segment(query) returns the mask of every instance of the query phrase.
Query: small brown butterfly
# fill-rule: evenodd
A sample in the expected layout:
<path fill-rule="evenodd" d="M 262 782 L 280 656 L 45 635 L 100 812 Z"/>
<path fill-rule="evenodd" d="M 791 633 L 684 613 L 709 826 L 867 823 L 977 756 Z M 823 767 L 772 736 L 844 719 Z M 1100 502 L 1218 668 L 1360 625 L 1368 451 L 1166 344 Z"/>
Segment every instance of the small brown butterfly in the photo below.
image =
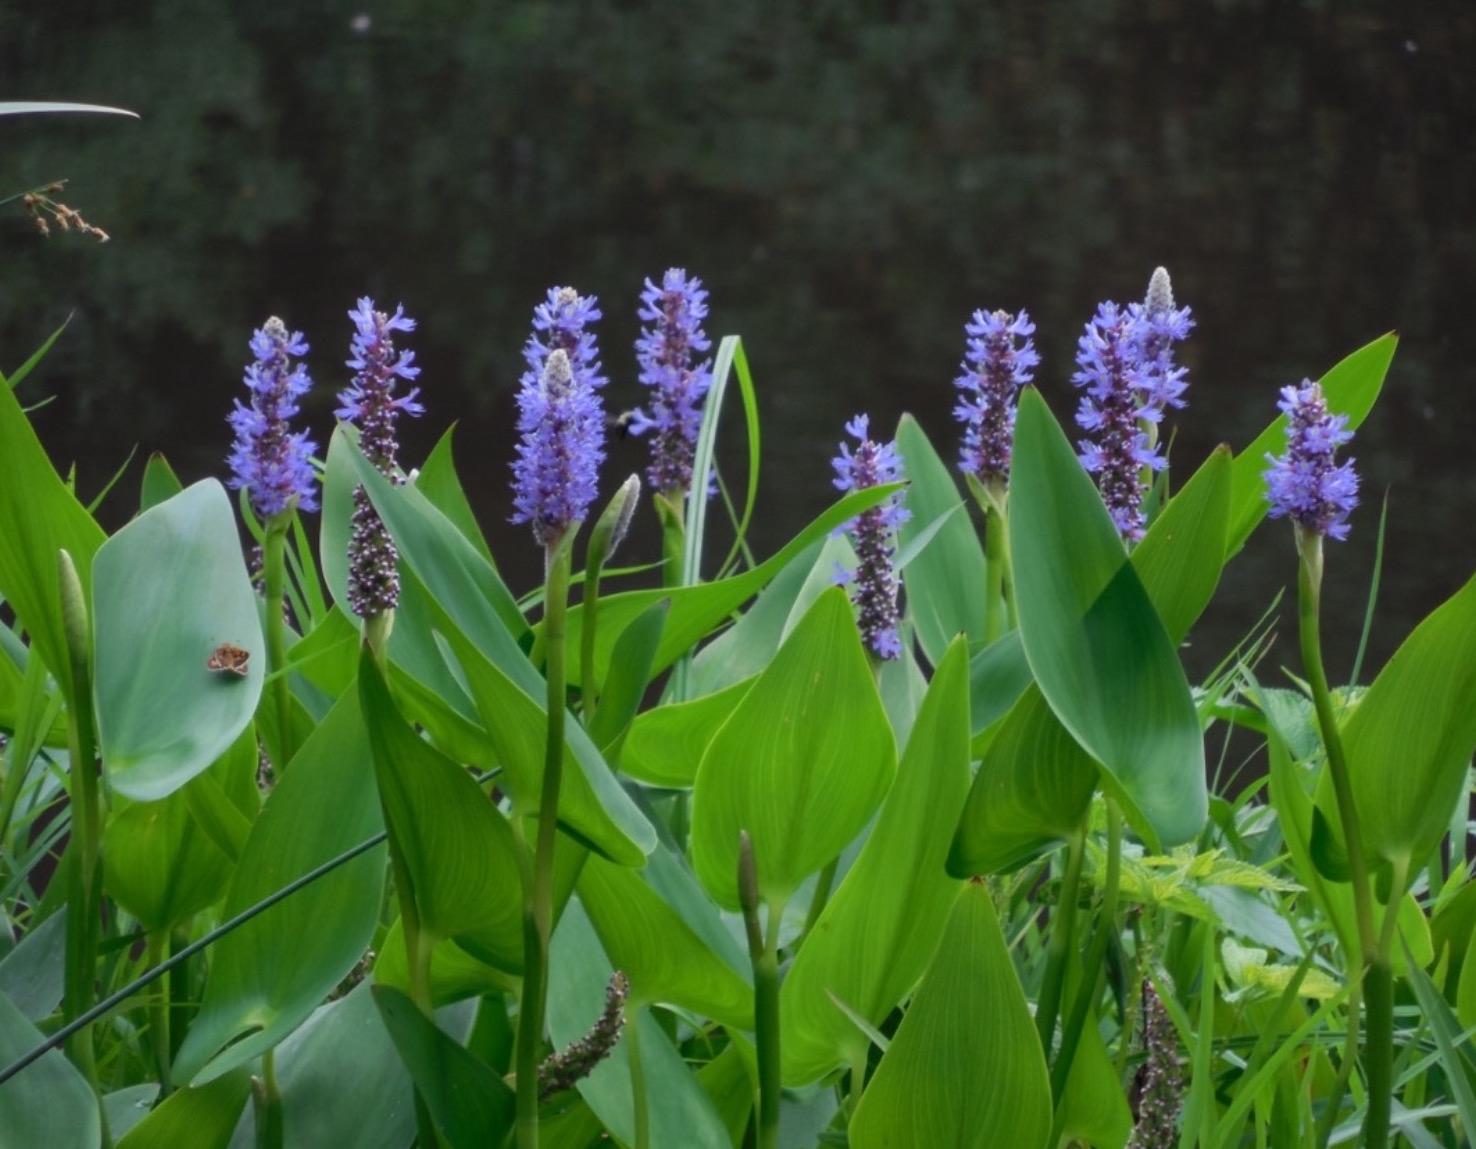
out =
<path fill-rule="evenodd" d="M 220 673 L 229 672 L 243 677 L 247 675 L 247 666 L 250 656 L 250 652 L 229 643 L 222 643 L 211 655 L 207 661 L 207 670 Z"/>

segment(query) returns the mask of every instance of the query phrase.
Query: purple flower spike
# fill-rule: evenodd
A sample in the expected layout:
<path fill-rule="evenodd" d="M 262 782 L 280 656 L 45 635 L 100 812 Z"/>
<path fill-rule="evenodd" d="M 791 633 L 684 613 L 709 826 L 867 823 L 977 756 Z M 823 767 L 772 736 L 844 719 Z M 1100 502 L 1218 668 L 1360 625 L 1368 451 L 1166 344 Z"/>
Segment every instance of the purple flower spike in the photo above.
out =
<path fill-rule="evenodd" d="M 1131 305 L 1132 316 L 1141 323 L 1139 357 L 1145 373 L 1144 390 L 1149 404 L 1161 412 L 1166 407 L 1182 408 L 1185 404 L 1183 396 L 1188 384 L 1187 369 L 1176 366 L 1173 346 L 1186 338 L 1194 325 L 1190 308 L 1175 309 L 1171 283 L 1167 269 L 1160 267 L 1154 271 L 1143 303 Z"/>
<path fill-rule="evenodd" d="M 531 522 L 536 541 L 547 548 L 555 544 L 571 524 L 583 520 L 597 493 L 597 471 L 604 458 L 604 415 L 597 389 L 607 381 L 600 376 L 594 337 L 583 325 L 600 317 L 593 297 L 581 297 L 571 288 L 559 288 L 535 311 L 535 332 L 524 351 L 531 368 L 523 374 L 518 427 L 522 437 L 514 464 L 514 523 Z"/>
<path fill-rule="evenodd" d="M 896 529 L 911 516 L 901 505 L 900 492 L 851 520 L 842 528 L 849 533 L 859 562 L 854 573 L 837 569 L 837 583 L 855 582 L 850 596 L 857 610 L 859 629 L 868 647 L 881 659 L 900 658 L 902 648 L 897 630 L 899 616 L 897 602 L 899 581 L 893 566 Z M 833 484 L 843 492 L 855 491 L 901 480 L 904 467 L 893 443 L 879 444 L 868 438 L 868 415 L 858 415 L 846 425 L 846 432 L 859 440 L 854 450 L 843 442 L 833 464 L 837 476 Z"/>
<path fill-rule="evenodd" d="M 1265 455 L 1271 466 L 1264 472 L 1271 517 L 1287 516 L 1307 532 L 1345 540 L 1349 529 L 1348 516 L 1357 504 L 1358 479 L 1351 458 L 1340 465 L 1334 463 L 1335 450 L 1352 440 L 1352 432 L 1347 429 L 1347 415 L 1330 415 L 1319 384 L 1304 380 L 1302 387 L 1284 386 L 1278 406 L 1289 418 L 1287 452 L 1281 456 Z"/>
<path fill-rule="evenodd" d="M 304 366 L 291 363 L 291 357 L 304 355 L 309 350 L 301 333 L 290 333 L 280 319 L 272 316 L 253 336 L 249 344 L 256 360 L 246 369 L 245 382 L 250 391 L 250 407 L 237 400 L 228 421 L 237 435 L 228 459 L 233 475 L 228 484 L 233 488 L 246 488 L 254 511 L 265 520 L 294 507 L 309 511 L 318 509 L 315 492 L 316 477 L 310 461 L 317 446 L 302 432 L 289 432 L 288 421 L 299 412 L 297 400 L 310 389 L 311 381 Z"/>
<path fill-rule="evenodd" d="M 337 396 L 342 405 L 335 413 L 338 418 L 354 423 L 360 430 L 360 448 L 382 473 L 392 478 L 397 450 L 395 423 L 399 411 L 416 417 L 425 410 L 416 400 L 420 389 L 412 387 L 406 396 L 394 396 L 395 377 L 413 381 L 421 371 L 414 365 L 414 353 L 407 351 L 397 353 L 391 339 L 392 331 L 415 331 L 415 321 L 404 316 L 403 306 L 398 306 L 393 316 L 375 310 L 372 299 L 365 297 L 359 300 L 357 309 L 348 313 L 356 328 L 347 365 L 357 371 L 351 385 Z"/>
<path fill-rule="evenodd" d="M 1015 317 L 1002 310 L 989 313 L 977 309 L 966 328 L 967 354 L 954 385 L 963 393 L 953 413 L 966 426 L 960 456 L 960 470 L 975 477 L 985 485 L 1006 483 L 1008 478 L 1018 390 L 1030 382 L 1040 359 L 1029 336 L 1036 330 L 1023 309 Z"/>
<path fill-rule="evenodd" d="M 1077 424 L 1095 438 L 1079 442 L 1079 456 L 1086 470 L 1092 474 L 1121 537 L 1128 540 L 1140 540 L 1144 534 L 1143 491 L 1140 476 L 1143 469 L 1160 470 L 1166 462 L 1138 421 L 1157 422 L 1163 412 L 1144 394 L 1150 375 L 1139 355 L 1145 324 L 1141 318 L 1111 302 L 1102 303 L 1078 342 L 1077 369 L 1072 382 L 1086 389 L 1076 417 Z"/>
<path fill-rule="evenodd" d="M 407 395 L 394 396 L 395 378 L 411 380 L 419 376 L 412 351 L 396 352 L 390 333 L 414 331 L 416 322 L 406 317 L 401 306 L 391 316 L 374 309 L 373 301 L 365 296 L 349 314 L 356 328 L 347 365 L 357 371 L 349 387 L 338 395 L 341 405 L 335 415 L 355 424 L 360 430 L 359 446 L 367 458 L 393 483 L 402 481 L 394 469 L 398 447 L 395 425 L 399 412 L 418 417 L 425 409 L 416 400 L 419 388 L 411 388 Z M 350 545 L 349 603 L 360 619 L 382 614 L 397 606 L 399 588 L 396 548 L 363 486 L 355 488 Z"/>
<path fill-rule="evenodd" d="M 707 314 L 707 292 L 697 277 L 688 278 L 684 269 L 668 269 L 659 288 L 647 278 L 638 317 L 647 324 L 635 344 L 641 383 L 652 389 L 649 414 L 642 408 L 634 412 L 630 431 L 639 435 L 653 429 L 652 461 L 646 475 L 656 490 L 678 498 L 691 484 L 693 460 L 702 414 L 700 405 L 712 382 L 711 359 L 695 362 L 696 355 L 712 346 L 700 324 Z"/>

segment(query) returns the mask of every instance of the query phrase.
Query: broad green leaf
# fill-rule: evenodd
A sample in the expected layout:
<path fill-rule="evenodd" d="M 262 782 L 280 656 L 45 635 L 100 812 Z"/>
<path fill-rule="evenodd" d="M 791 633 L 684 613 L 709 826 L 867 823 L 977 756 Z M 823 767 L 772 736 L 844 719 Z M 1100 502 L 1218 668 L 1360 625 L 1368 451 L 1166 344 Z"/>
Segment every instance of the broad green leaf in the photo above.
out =
<path fill-rule="evenodd" d="M 895 744 L 845 592 L 837 586 L 820 597 L 710 743 L 698 769 L 692 800 L 692 858 L 698 878 L 721 906 L 738 908 L 737 862 L 740 831 L 746 830 L 752 840 L 760 894 L 772 905 L 789 897 L 805 877 L 830 861 L 864 828 L 892 781 L 896 763 Z"/>
<path fill-rule="evenodd" d="M 710 694 L 758 674 L 769 662 L 796 617 L 794 610 L 797 600 L 818 560 L 817 555 L 834 539 L 812 544 L 779 572 L 729 628 L 706 644 L 693 656 L 688 673 L 688 698 L 697 698 Z"/>
<path fill-rule="evenodd" d="M 616 645 L 610 673 L 604 682 L 589 733 L 596 745 L 606 752 L 625 733 L 638 711 L 651 678 L 652 665 L 669 609 L 669 603 L 663 600 L 646 611 L 624 630 Z"/>
<path fill-rule="evenodd" d="M 498 785 L 513 798 L 516 809 L 534 812 L 541 801 L 548 721 L 542 702 L 542 679 L 534 675 L 540 694 L 532 696 L 457 628 L 456 624 L 435 604 L 440 629 L 458 661 L 481 718 L 487 741 L 486 758 L 505 768 Z M 624 791 L 584 729 L 572 716 L 566 717 L 564 761 L 559 799 L 559 823 L 569 834 L 623 865 L 640 866 L 656 842 L 654 829 Z"/>
<path fill-rule="evenodd" d="M 137 801 L 155 800 L 172 793 L 220 757 L 251 721 L 261 694 L 266 658 L 257 601 L 242 555 L 240 541 L 229 499 L 218 482 L 206 479 L 138 517 L 99 549 L 92 567 L 95 657 L 94 692 L 100 748 L 113 790 Z M 207 663 L 222 643 L 245 649 L 250 657 L 245 676 L 208 670 Z"/>
<path fill-rule="evenodd" d="M 970 689 L 972 734 L 980 737 L 999 719 L 1013 709 L 1034 679 L 1017 630 L 1011 630 L 973 656 L 970 662 Z M 982 742 L 975 749 L 982 749 Z"/>
<path fill-rule="evenodd" d="M 670 1003 L 738 1029 L 753 1028 L 753 993 L 748 979 L 740 970 L 741 958 L 710 903 L 683 864 L 659 845 L 645 870 L 636 872 L 591 855 L 586 861 L 578 885 L 579 898 L 611 961 L 629 977 L 633 1007 L 653 1002 Z M 690 920 L 706 918 L 706 937 L 699 935 Z"/>
<path fill-rule="evenodd" d="M 936 665 L 954 636 L 964 632 L 972 642 L 984 640 L 986 562 L 978 534 L 966 513 L 954 515 L 945 522 L 931 542 L 903 572 L 909 611 L 920 643 L 929 661 Z M 898 531 L 902 547 L 936 519 L 961 503 L 960 491 L 950 468 L 943 462 L 912 415 L 903 415 L 896 431 L 896 447 L 903 459 L 909 484 L 905 504 L 912 516 Z"/>
<path fill-rule="evenodd" d="M 156 1147 L 189 1145 L 193 1149 L 226 1149 L 251 1093 L 251 1073 L 241 1068 L 198 1087 L 181 1089 L 170 1095 L 116 1143 L 117 1149 L 152 1149 Z"/>
<path fill-rule="evenodd" d="M 406 994 L 379 985 L 372 990 L 376 1006 L 437 1127 L 451 1149 L 479 1149 L 500 1144 L 514 1123 L 515 1095 L 494 1071 L 439 1029 L 432 1019 L 422 1014 Z"/>
<path fill-rule="evenodd" d="M 968 1149 L 1009 1146 L 1013 1149 L 1045 1149 L 1052 1122 L 1051 1091 L 1044 1055 L 986 886 L 971 881 L 960 891 L 931 964 L 852 1119 L 848 1137 L 854 1149 L 880 1149 L 892 1146 L 946 1146 Z"/>
<path fill-rule="evenodd" d="M 105 829 L 103 855 L 106 890 L 149 931 L 170 930 L 219 899 L 223 895 L 233 861 L 192 818 L 189 790 L 209 785 L 222 793 L 222 799 L 243 822 L 255 813 L 258 805 L 256 741 L 247 731 L 211 768 L 165 798 L 150 802 L 131 802 L 119 799 Z"/>
<path fill-rule="evenodd" d="M 1452 809 L 1465 790 L 1467 774 L 1476 740 L 1476 577 L 1422 621 L 1403 643 L 1351 711 L 1342 730 L 1343 743 L 1366 851 L 1391 862 L 1403 859 L 1418 866 L 1445 834 Z"/>
<path fill-rule="evenodd" d="M 47 1018 L 63 999 L 66 935 L 66 914 L 64 910 L 55 913 L 30 929 L 0 962 L 0 993 L 7 997 L 28 1021 L 38 1023 Z"/>
<path fill-rule="evenodd" d="M 413 485 L 393 485 L 366 460 L 342 424 L 333 434 L 325 478 L 323 547 L 329 544 L 328 486 L 332 481 L 335 491 L 334 546 L 347 545 L 342 516 L 343 487 L 351 493 L 354 485 L 363 484 L 400 551 L 401 562 L 411 567 L 441 605 L 495 660 L 526 631 L 526 624 L 516 602 L 489 561 L 429 499 Z M 329 581 L 337 602 L 346 605 L 331 577 Z M 328 556 L 325 552 L 325 576 L 328 571 Z"/>
<path fill-rule="evenodd" d="M 1155 851 L 1194 838 L 1208 814 L 1203 744 L 1193 699 L 1173 645 L 1091 481 L 1040 395 L 1028 388 L 1019 404 L 1011 478 L 1010 535 L 1020 633 L 1036 682 L 1062 724 L 1101 765 L 1103 780 L 1140 836 Z"/>
<path fill-rule="evenodd" d="M 0 1144 L 17 1149 L 44 1146 L 48 1149 L 96 1149 L 102 1137 L 98 1101 L 88 1083 L 59 1050 L 52 1050 L 0 1086 Z M 0 993 L 0 1068 L 30 1053 L 46 1039 L 4 993 Z"/>
<path fill-rule="evenodd" d="M 1348 416 L 1348 428 L 1355 429 L 1363 422 L 1378 397 L 1398 342 L 1397 334 L 1390 332 L 1350 354 L 1324 374 L 1319 381 L 1331 412 Z M 1263 473 L 1267 468 L 1266 455 L 1285 452 L 1287 416 L 1280 414 L 1252 443 L 1239 453 L 1234 463 L 1229 528 L 1226 551 L 1227 559 L 1237 553 L 1268 510 Z M 1276 395 L 1266 394 L 1267 411 L 1275 409 Z"/>
<path fill-rule="evenodd" d="M 294 670 L 314 686 L 335 699 L 353 683 L 356 674 L 360 641 L 358 624 L 336 604 L 325 615 L 315 627 L 290 647 L 286 657 Z"/>
<path fill-rule="evenodd" d="M 450 939 L 438 943 L 432 951 L 430 965 L 430 989 L 432 1003 L 438 1007 L 479 995 L 516 989 L 519 981 L 516 977 L 477 959 Z M 387 986 L 409 994 L 410 990 L 408 964 L 401 919 L 396 918 L 379 945 L 374 967 L 374 984 Z"/>
<path fill-rule="evenodd" d="M 60 683 L 70 684 L 70 662 L 67 655 L 58 588 L 58 550 L 70 552 L 85 593 L 92 586 L 92 557 L 107 537 L 55 471 L 10 387 L 0 387 L 0 596 L 11 606 L 47 666 Z"/>
<path fill-rule="evenodd" d="M 845 495 L 813 521 L 768 560 L 740 574 L 714 582 L 674 588 L 658 588 L 601 597 L 594 656 L 596 675 L 602 680 L 607 676 L 615 643 L 626 626 L 661 598 L 671 598 L 671 611 L 651 672 L 657 674 L 688 652 L 741 605 L 760 591 L 798 556 L 852 518 L 896 492 L 901 484 L 885 484 Z M 578 650 L 584 615 L 581 605 L 569 611 L 567 632 L 570 650 Z M 571 681 L 577 671 L 571 664 Z"/>
<path fill-rule="evenodd" d="M 948 872 L 958 877 L 1012 871 L 1081 831 L 1099 776 L 1097 765 L 1063 727 L 1046 702 L 1038 686 L 1032 683 L 985 745 L 947 860 Z"/>
<path fill-rule="evenodd" d="M 949 841 L 938 829 L 956 823 L 970 782 L 967 648 L 961 636 L 949 646 L 936 670 L 899 765 L 896 777 L 868 839 L 792 963 L 781 989 L 781 1044 L 784 1079 L 790 1085 L 808 1084 L 838 1066 L 855 1064 L 866 1052 L 867 1038 L 828 998 L 833 993 L 872 1025 L 880 1025 L 918 980 L 935 948 L 960 887 L 943 869 Z"/>
<path fill-rule="evenodd" d="M 722 1119 L 662 1027 L 650 1013 L 627 1004 L 625 1029 L 611 1051 L 576 1088 L 602 1122 L 609 1135 L 621 1144 L 634 1145 L 634 1113 L 630 1065 L 633 1026 L 640 1027 L 636 1038 L 646 1083 L 650 1149 L 732 1149 Z M 572 900 L 559 922 L 551 944 L 547 1031 L 554 1048 L 562 1048 L 583 1037 L 604 1009 L 605 991 L 614 969 L 579 900 Z"/>
<path fill-rule="evenodd" d="M 276 1075 L 283 1103 L 285 1149 L 407 1149 L 415 1135 L 412 1083 L 374 1004 L 371 985 L 366 980 L 343 997 L 323 1005 L 275 1050 Z M 453 1040 L 463 1041 L 470 1027 L 471 1010 L 460 1006 L 438 1011 L 437 1021 Z M 230 1149 L 255 1149 L 254 1116 L 249 1108 L 237 1129 Z"/>
<path fill-rule="evenodd" d="M 422 931 L 431 939 L 451 938 L 483 960 L 512 972 L 523 968 L 522 897 L 519 863 L 511 825 L 467 772 L 414 733 L 397 710 L 371 651 L 366 645 L 360 661 L 360 698 L 385 814 L 406 866 Z"/>
<path fill-rule="evenodd" d="M 495 563 L 455 469 L 452 439 L 456 428 L 454 424 L 446 430 L 422 465 L 414 480 L 414 485 L 461 533 L 495 570 Z"/>
<path fill-rule="evenodd" d="M 703 755 L 716 733 L 729 718 L 753 685 L 753 679 L 747 679 L 689 702 L 671 703 L 654 708 L 636 717 L 622 746 L 620 768 L 632 777 L 655 786 L 688 787 L 693 784 Z"/>
<path fill-rule="evenodd" d="M 245 1063 L 275 1045 L 302 1023 L 364 955 L 378 923 L 384 888 L 385 850 L 380 846 L 348 862 L 266 910 L 216 943 L 203 1003 L 176 1058 L 176 1079 L 200 1084 Z M 357 690 L 346 693 L 299 751 L 264 805 L 233 875 L 221 916 L 232 917 L 382 830 L 382 814 L 374 781 L 372 752 L 360 713 Z"/>
<path fill-rule="evenodd" d="M 1217 448 L 1157 517 L 1140 543 L 1132 550 L 1131 561 L 1173 644 L 1181 643 L 1212 598 L 1224 564 L 1224 542 L 1228 525 L 1232 477 L 1232 461 L 1229 449 L 1223 445 Z"/>
<path fill-rule="evenodd" d="M 144 511 L 150 510 L 182 492 L 183 485 L 164 456 L 159 452 L 151 454 L 145 466 L 141 489 L 140 509 Z"/>

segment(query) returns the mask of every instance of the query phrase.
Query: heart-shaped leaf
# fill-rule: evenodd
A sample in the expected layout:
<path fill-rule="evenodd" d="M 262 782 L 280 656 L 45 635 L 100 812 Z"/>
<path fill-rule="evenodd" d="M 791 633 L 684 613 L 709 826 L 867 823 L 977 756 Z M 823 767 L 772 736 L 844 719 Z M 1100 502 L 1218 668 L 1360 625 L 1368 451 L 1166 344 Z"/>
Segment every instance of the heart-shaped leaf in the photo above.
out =
<path fill-rule="evenodd" d="M 92 568 L 95 654 L 94 691 L 99 743 L 112 788 L 138 802 L 162 798 L 179 788 L 221 756 L 252 720 L 261 692 L 266 658 L 257 601 L 244 560 L 230 502 L 219 482 L 206 479 L 139 516 L 99 549 Z M 213 655 L 224 645 L 246 652 L 245 675 L 209 668 Z"/>

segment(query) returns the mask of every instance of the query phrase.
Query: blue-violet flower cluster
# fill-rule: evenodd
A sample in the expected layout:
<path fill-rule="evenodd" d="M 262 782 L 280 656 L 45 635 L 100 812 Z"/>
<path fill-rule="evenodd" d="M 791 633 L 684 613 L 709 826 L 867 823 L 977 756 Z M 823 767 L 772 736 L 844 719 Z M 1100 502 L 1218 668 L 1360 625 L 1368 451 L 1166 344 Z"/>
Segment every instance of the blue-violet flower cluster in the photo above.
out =
<path fill-rule="evenodd" d="M 1001 310 L 988 313 L 977 309 L 966 328 L 967 354 L 954 385 L 963 393 L 953 414 L 966 426 L 960 456 L 960 471 L 974 475 L 984 486 L 1007 484 L 1019 388 L 1031 382 L 1039 357 L 1029 336 L 1036 330 L 1024 309 L 1015 316 Z"/>
<path fill-rule="evenodd" d="M 254 511 L 265 520 L 294 507 L 309 511 L 317 509 L 312 455 L 316 448 L 305 432 L 290 432 L 287 422 L 299 412 L 298 399 L 310 389 L 311 381 L 304 366 L 292 363 L 292 357 L 302 357 L 309 349 L 301 333 L 290 333 L 281 319 L 273 317 L 254 333 L 249 345 L 256 360 L 246 370 L 244 380 L 251 393 L 249 407 L 237 400 L 228 421 L 237 435 L 228 459 L 232 471 L 231 488 L 246 488 Z"/>
<path fill-rule="evenodd" d="M 1139 421 L 1155 421 L 1162 413 L 1145 395 L 1148 376 L 1138 353 L 1142 322 L 1112 302 L 1102 303 L 1080 338 L 1073 383 L 1086 389 L 1076 416 L 1077 424 L 1095 438 L 1079 442 L 1079 456 L 1086 470 L 1092 473 L 1118 531 L 1125 539 L 1138 540 L 1143 534 L 1141 470 L 1160 470 L 1166 462 Z"/>
<path fill-rule="evenodd" d="M 837 583 L 853 582 L 851 598 L 857 612 L 859 629 L 867 646 L 881 659 L 896 659 L 903 653 L 897 630 L 899 616 L 897 600 L 899 581 L 893 565 L 896 529 L 911 516 L 901 505 L 900 492 L 848 522 L 843 528 L 849 533 L 859 563 L 854 573 L 837 570 Z M 833 484 L 843 492 L 857 491 L 900 480 L 903 476 L 903 463 L 893 443 L 879 444 L 868 437 L 869 418 L 863 413 L 846 424 L 846 432 L 859 440 L 854 450 L 844 442 L 832 463 L 837 475 Z"/>
<path fill-rule="evenodd" d="M 1187 369 L 1176 365 L 1173 345 L 1186 339 L 1194 324 L 1189 307 L 1175 308 L 1169 273 L 1161 266 L 1153 271 L 1143 304 L 1132 304 L 1130 310 L 1138 324 L 1138 355 L 1144 370 L 1144 391 L 1148 404 L 1161 413 L 1165 407 L 1182 408 L 1185 404 L 1183 396 L 1187 386 Z"/>
<path fill-rule="evenodd" d="M 364 296 L 349 315 L 356 328 L 347 365 L 356 371 L 350 386 L 339 394 L 338 417 L 354 423 L 360 430 L 359 445 L 364 454 L 392 483 L 401 481 L 394 468 L 398 446 L 395 423 L 399 412 L 418 417 L 425 409 L 416 400 L 418 387 L 401 396 L 394 395 L 395 379 L 414 380 L 421 370 L 413 365 L 414 352 L 397 352 L 392 341 L 393 331 L 413 332 L 416 323 L 405 315 L 401 305 L 392 316 L 375 310 L 372 299 Z M 398 601 L 397 551 L 363 486 L 355 488 L 350 546 L 349 595 L 351 609 L 363 619 L 394 609 Z"/>
<path fill-rule="evenodd" d="M 635 346 L 640 370 L 639 381 L 652 390 L 649 415 L 644 408 L 634 411 L 630 429 L 635 435 L 655 431 L 651 446 L 652 462 L 646 474 L 655 490 L 679 497 L 691 483 L 694 452 L 702 417 L 700 405 L 712 382 L 710 358 L 697 363 L 696 356 L 712 346 L 701 325 L 708 312 L 707 293 L 698 277 L 688 278 L 684 269 L 673 268 L 666 271 L 660 288 L 647 278 L 638 317 L 646 324 Z"/>
<path fill-rule="evenodd" d="M 582 297 L 570 287 L 550 289 L 548 300 L 535 310 L 534 330 L 523 352 L 529 366 L 521 380 L 518 428 L 522 436 L 514 463 L 514 512 L 511 521 L 531 523 L 535 538 L 545 548 L 554 545 L 572 523 L 583 520 L 597 493 L 597 473 L 604 456 L 604 413 L 597 391 L 608 381 L 601 375 L 595 338 L 585 325 L 601 317 L 594 297 Z"/>
<path fill-rule="evenodd" d="M 1348 516 L 1357 504 L 1358 479 L 1351 458 L 1340 465 L 1334 463 L 1335 450 L 1352 440 L 1346 415 L 1330 415 L 1320 385 L 1304 380 L 1302 387 L 1284 386 L 1278 406 L 1289 418 L 1287 450 L 1283 456 L 1265 455 L 1271 465 L 1265 472 L 1271 517 L 1289 517 L 1301 528 L 1316 535 L 1344 539 L 1349 531 Z"/>

